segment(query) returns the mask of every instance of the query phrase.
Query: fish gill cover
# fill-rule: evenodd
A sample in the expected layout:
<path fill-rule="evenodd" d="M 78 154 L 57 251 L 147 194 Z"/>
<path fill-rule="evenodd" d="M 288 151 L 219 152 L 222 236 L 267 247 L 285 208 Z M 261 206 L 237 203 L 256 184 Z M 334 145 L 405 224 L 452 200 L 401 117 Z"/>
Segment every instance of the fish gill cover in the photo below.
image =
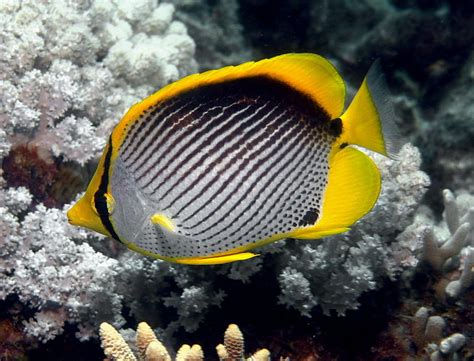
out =
<path fill-rule="evenodd" d="M 0 5 L 0 157 L 2 161 L 0 203 L 0 358 L 80 359 L 79 349 L 90 359 L 103 359 L 97 340 L 100 322 L 110 322 L 130 338 L 138 322 L 146 320 L 169 345 L 206 336 L 205 354 L 210 356 L 228 323 L 235 322 L 253 339 L 247 347 L 250 353 L 263 345 L 277 356 L 361 359 L 430 355 L 472 357 L 472 283 L 474 180 L 472 153 L 472 78 L 473 8 L 469 2 L 379 1 L 287 1 L 272 5 L 267 1 L 225 1 L 183 0 L 171 2 L 146 0 L 131 2 L 74 1 L 70 2 L 3 1 Z M 289 241 L 265 247 L 260 257 L 240 263 L 204 268 L 175 265 L 133 254 L 106 239 L 69 226 L 64 212 L 84 189 L 113 125 L 132 104 L 168 83 L 193 72 L 291 51 L 312 51 L 329 57 L 349 82 L 351 95 L 374 58 L 381 58 L 391 88 L 404 140 L 420 146 L 404 145 L 396 161 L 372 155 L 382 173 L 383 189 L 375 209 L 348 234 L 316 241 Z M 360 336 L 359 324 L 368 324 L 369 332 Z M 441 188 L 453 188 L 442 195 Z"/>

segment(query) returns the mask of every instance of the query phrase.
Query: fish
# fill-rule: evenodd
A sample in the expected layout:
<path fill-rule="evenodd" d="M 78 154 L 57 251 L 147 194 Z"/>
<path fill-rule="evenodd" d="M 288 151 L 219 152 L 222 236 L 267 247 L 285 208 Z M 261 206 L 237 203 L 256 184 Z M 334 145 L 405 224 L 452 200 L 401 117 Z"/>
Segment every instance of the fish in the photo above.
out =
<path fill-rule="evenodd" d="M 112 131 L 94 174 L 84 194 L 66 213 L 70 224 L 91 229 L 121 242 L 133 251 L 170 262 L 195 265 L 210 265 L 246 260 L 256 256 L 251 250 L 286 238 L 312 240 L 348 231 L 350 227 L 374 207 L 381 189 L 381 175 L 376 165 L 360 147 L 394 158 L 400 148 L 395 116 L 380 64 L 376 62 L 372 65 L 349 106 L 344 110 L 345 84 L 335 67 L 324 57 L 309 53 L 289 53 L 261 60 L 190 75 L 164 87 L 130 108 Z"/>

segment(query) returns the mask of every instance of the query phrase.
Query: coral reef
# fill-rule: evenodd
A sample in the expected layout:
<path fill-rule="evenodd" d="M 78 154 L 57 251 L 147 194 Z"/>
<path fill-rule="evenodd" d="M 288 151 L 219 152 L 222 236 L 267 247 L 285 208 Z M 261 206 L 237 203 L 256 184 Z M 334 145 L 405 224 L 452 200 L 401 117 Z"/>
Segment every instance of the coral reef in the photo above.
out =
<path fill-rule="evenodd" d="M 287 347 L 271 348 L 276 356 L 296 355 L 314 359 L 371 359 L 468 359 L 474 356 L 473 318 L 474 212 L 472 142 L 472 85 L 474 61 L 470 49 L 473 41 L 472 4 L 465 1 L 327 1 L 209 0 L 69 1 L 52 0 L 39 2 L 29 0 L 0 2 L 0 349 L 0 359 L 22 359 L 34 347 L 53 350 L 74 337 L 84 342 L 95 336 L 99 323 L 106 321 L 118 329 L 144 318 L 163 328 L 153 330 L 145 323 L 138 324 L 136 344 L 124 343 L 135 331 L 121 330 L 122 337 L 111 325 L 100 327 L 104 351 L 111 360 L 120 352 L 130 359 L 172 359 L 167 350 L 184 334 L 194 332 L 206 335 L 203 347 L 187 345 L 179 349 L 177 359 L 203 359 L 203 351 L 216 344 L 213 327 L 203 330 L 204 321 L 219 325 L 231 315 L 251 337 L 251 350 L 260 348 L 253 340 L 270 329 L 269 340 L 280 338 Z M 84 187 L 110 131 L 130 105 L 168 83 L 196 70 L 218 67 L 288 51 L 313 51 L 329 56 L 348 79 L 349 94 L 375 57 L 381 58 L 390 81 L 404 137 L 421 147 L 405 146 L 396 161 L 372 155 L 382 171 L 383 189 L 375 209 L 346 234 L 317 241 L 284 241 L 262 248 L 260 256 L 246 262 L 203 268 L 190 267 L 153 260 L 127 251 L 119 244 L 68 225 L 64 212 Z M 362 321 L 374 326 L 374 309 L 385 317 L 380 335 L 362 345 L 371 352 L 355 356 L 339 348 L 353 350 L 350 337 L 327 341 L 326 336 L 358 332 Z M 220 360 L 244 357 L 242 332 L 231 325 L 217 349 Z M 432 180 L 431 196 L 425 196 L 430 180 L 421 169 L 420 151 Z M 251 357 L 255 360 L 269 360 L 269 351 L 261 349 Z M 446 186 L 455 191 L 443 191 L 444 214 L 441 220 L 441 203 L 435 197 Z M 382 293 L 384 302 L 370 308 Z M 356 327 L 343 329 L 355 319 Z"/>
<path fill-rule="evenodd" d="M 76 3 L 66 6 L 60 0 L 44 4 L 35 2 L 5 3 L 0 9 L 1 46 L 0 51 L 0 61 L 3 69 L 0 80 L 0 91 L 2 95 L 0 106 L 0 122 L 2 126 L 2 158 L 6 155 L 11 145 L 23 141 L 17 138 L 23 133 L 28 137 L 25 141 L 41 147 L 44 151 L 82 164 L 96 156 L 103 147 L 111 127 L 131 104 L 173 80 L 196 70 L 197 65 L 193 58 L 194 44 L 182 23 L 173 20 L 173 6 L 169 4 L 156 5 L 154 1 L 144 0 L 129 7 L 125 1 L 107 5 L 99 1 L 88 4 Z M 141 21 L 146 16 L 148 21 Z"/>
<path fill-rule="evenodd" d="M 135 356 L 132 350 L 122 336 L 114 327 L 105 322 L 100 325 L 100 331 L 101 345 L 109 361 L 134 361 L 138 359 L 146 361 L 167 361 L 171 360 L 170 354 L 164 346 L 157 338 L 153 331 L 147 323 L 143 322 L 139 324 L 136 332 L 135 341 L 138 357 Z M 224 334 L 224 344 L 219 344 L 216 349 L 219 359 L 225 361 L 244 360 L 244 339 L 240 330 L 236 324 L 230 324 Z M 204 354 L 201 345 L 195 344 L 191 346 L 187 344 L 183 344 L 178 350 L 176 354 L 176 361 L 200 361 L 204 360 Z M 270 360 L 270 352 L 265 349 L 260 349 L 246 360 L 259 361 L 266 361 Z"/>

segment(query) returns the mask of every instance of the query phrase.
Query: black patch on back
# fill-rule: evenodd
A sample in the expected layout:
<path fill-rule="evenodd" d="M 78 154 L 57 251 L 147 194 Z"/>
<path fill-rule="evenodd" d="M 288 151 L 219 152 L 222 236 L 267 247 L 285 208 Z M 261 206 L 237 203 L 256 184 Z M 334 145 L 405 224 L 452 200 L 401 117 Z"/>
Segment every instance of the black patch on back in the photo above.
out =
<path fill-rule="evenodd" d="M 297 119 L 303 119 L 312 123 L 316 126 L 327 125 L 330 120 L 329 114 L 313 99 L 308 95 L 297 90 L 284 82 L 265 76 L 256 76 L 252 77 L 237 79 L 203 86 L 183 92 L 174 97 L 173 99 L 179 99 L 179 103 L 193 103 L 197 104 L 214 103 L 212 104 L 220 103 L 224 106 L 230 103 L 240 102 L 246 104 L 269 102 L 283 105 L 289 112 L 288 116 L 297 115 Z"/>
<path fill-rule="evenodd" d="M 308 210 L 301 220 L 299 225 L 302 226 L 310 225 L 314 225 L 314 224 L 318 218 L 319 214 L 317 210 L 313 208 L 309 210 Z"/>

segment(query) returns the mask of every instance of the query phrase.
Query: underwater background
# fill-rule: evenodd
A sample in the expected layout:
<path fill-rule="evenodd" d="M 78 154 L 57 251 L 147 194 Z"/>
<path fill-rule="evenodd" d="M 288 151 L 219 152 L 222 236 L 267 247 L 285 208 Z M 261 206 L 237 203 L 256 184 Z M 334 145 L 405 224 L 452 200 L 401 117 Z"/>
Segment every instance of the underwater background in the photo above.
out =
<path fill-rule="evenodd" d="M 101 326 L 102 345 L 108 352 L 124 352 L 125 361 L 144 356 L 144 349 L 135 344 L 135 331 L 141 321 L 147 322 L 173 358 L 181 344 L 200 344 L 206 360 L 246 358 L 265 347 L 273 359 L 314 360 L 474 360 L 474 135 L 474 2 L 467 0 L 368 0 L 356 1 L 250 0 L 22 1 L 0 0 L 0 360 L 104 360 L 98 328 L 103 321 L 113 326 L 132 347 L 129 351 L 111 327 Z M 281 241 L 260 249 L 260 256 L 247 261 L 206 267 L 185 266 L 154 260 L 130 251 L 117 242 L 68 224 L 65 212 L 86 188 L 110 131 L 130 106 L 170 82 L 192 73 L 290 52 L 313 52 L 328 58 L 343 76 L 351 99 L 371 64 L 379 58 L 389 85 L 404 145 L 397 161 L 371 154 L 383 174 L 383 190 L 375 208 L 347 233 L 314 241 Z M 177 359 L 196 360 L 203 356 L 184 349 Z M 214 347 L 223 342 L 229 324 L 234 324 L 226 334 L 227 355 Z M 256 360 L 268 359 L 268 352 L 252 356 Z"/>

